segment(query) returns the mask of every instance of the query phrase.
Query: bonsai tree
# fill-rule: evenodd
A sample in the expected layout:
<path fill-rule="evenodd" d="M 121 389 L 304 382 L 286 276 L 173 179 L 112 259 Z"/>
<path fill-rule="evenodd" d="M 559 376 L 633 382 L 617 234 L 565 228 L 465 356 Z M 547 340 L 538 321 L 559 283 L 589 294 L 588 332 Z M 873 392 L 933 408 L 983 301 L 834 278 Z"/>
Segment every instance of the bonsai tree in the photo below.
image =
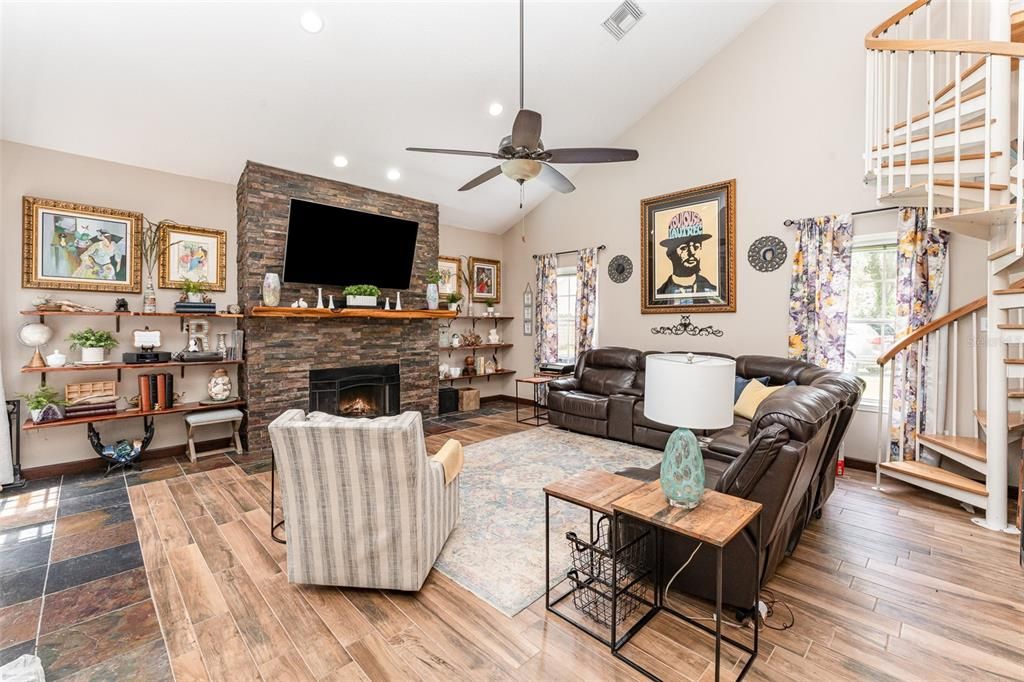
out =
<path fill-rule="evenodd" d="M 380 290 L 378 287 L 371 285 L 349 285 L 343 289 L 343 295 L 348 296 L 372 296 L 376 298 L 380 296 Z"/>
<path fill-rule="evenodd" d="M 93 348 L 109 350 L 117 346 L 118 342 L 109 331 L 97 331 L 90 328 L 72 333 L 67 340 L 71 342 L 70 350 Z"/>
<path fill-rule="evenodd" d="M 56 390 L 50 386 L 45 384 L 41 384 L 38 389 L 32 392 L 28 393 L 19 394 L 19 397 L 25 400 L 28 405 L 29 409 L 33 412 L 41 410 L 49 404 L 53 404 L 63 406 L 66 402 Z"/>

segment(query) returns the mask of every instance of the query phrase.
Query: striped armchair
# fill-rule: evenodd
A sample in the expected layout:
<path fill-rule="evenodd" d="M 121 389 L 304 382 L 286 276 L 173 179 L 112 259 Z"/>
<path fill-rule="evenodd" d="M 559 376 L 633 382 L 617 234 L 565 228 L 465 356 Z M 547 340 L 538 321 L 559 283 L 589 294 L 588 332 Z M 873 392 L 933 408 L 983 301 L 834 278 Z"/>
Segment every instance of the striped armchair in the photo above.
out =
<path fill-rule="evenodd" d="M 287 542 L 287 565 L 289 582 L 298 583 L 416 591 L 422 585 L 460 515 L 458 471 L 461 467 L 461 444 L 452 440 L 435 457 L 427 457 L 420 412 L 406 412 L 398 416 L 369 419 L 350 419 L 314 412 L 307 416 L 298 409 L 286 411 L 271 423 L 269 431 L 282 492 Z"/>

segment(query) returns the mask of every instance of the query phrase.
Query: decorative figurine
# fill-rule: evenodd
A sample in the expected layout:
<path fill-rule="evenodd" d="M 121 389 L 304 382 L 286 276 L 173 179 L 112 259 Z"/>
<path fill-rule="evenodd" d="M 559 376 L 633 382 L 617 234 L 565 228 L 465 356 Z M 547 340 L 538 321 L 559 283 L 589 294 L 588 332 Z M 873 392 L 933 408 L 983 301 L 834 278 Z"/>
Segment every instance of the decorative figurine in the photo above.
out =
<path fill-rule="evenodd" d="M 207 388 L 211 400 L 220 401 L 226 400 L 230 397 L 232 385 L 226 369 L 220 368 L 213 371 L 209 380 Z"/>
<path fill-rule="evenodd" d="M 129 312 L 128 304 L 126 298 L 116 298 L 115 301 L 115 305 L 114 312 Z"/>
<path fill-rule="evenodd" d="M 298 305 L 297 307 L 305 309 L 309 307 L 308 303 L 301 296 L 298 300 Z"/>
<path fill-rule="evenodd" d="M 496 328 L 492 328 L 488 334 L 488 343 L 497 345 L 501 343 L 500 337 Z"/>
<path fill-rule="evenodd" d="M 231 314 L 241 314 L 241 306 L 237 304 L 229 304 L 226 308 L 227 312 Z"/>

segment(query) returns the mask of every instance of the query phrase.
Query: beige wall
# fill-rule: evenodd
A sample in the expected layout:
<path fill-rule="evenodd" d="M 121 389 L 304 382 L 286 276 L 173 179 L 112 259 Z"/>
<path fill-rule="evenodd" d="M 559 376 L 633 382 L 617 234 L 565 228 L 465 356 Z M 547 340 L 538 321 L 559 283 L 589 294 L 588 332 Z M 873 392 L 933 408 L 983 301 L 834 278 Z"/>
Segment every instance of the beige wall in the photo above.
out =
<path fill-rule="evenodd" d="M 772 233 L 791 245 L 793 233 L 782 225 L 784 219 L 874 208 L 874 190 L 862 184 L 864 61 L 862 42 L 865 32 L 899 4 L 855 3 L 779 3 L 617 140 L 615 145 L 638 148 L 641 159 L 637 163 L 586 168 L 575 177 L 577 191 L 568 195 L 554 195 L 527 216 L 525 244 L 516 225 L 504 234 L 505 287 L 518 292 L 534 277 L 531 254 L 605 244 L 599 287 L 599 344 L 666 350 L 683 348 L 741 354 L 756 353 L 778 355 L 786 354 L 790 273 L 787 266 L 768 274 L 755 272 L 746 262 L 746 250 L 757 237 Z M 650 327 L 674 323 L 679 315 L 640 315 L 639 208 L 640 199 L 731 178 L 737 181 L 737 313 L 694 315 L 695 324 L 716 326 L 725 332 L 722 338 L 652 336 Z M 983 294 L 984 244 L 954 236 L 952 250 L 952 307 Z M 874 459 L 874 413 L 859 413 L 849 442 L 848 457 Z M 612 284 L 605 269 L 608 259 L 622 252 L 634 260 L 634 276 L 625 284 Z M 895 230 L 894 213 L 856 218 L 857 233 Z M 533 346 L 519 343 L 509 354 L 520 375 L 531 371 Z"/>
<path fill-rule="evenodd" d="M 499 235 L 466 229 L 448 225 L 440 225 L 439 250 L 440 255 L 463 258 L 463 265 L 470 256 L 502 260 L 503 237 Z M 502 301 L 495 307 L 499 312 L 516 316 L 515 320 L 497 323 L 503 342 L 510 342 L 518 345 L 522 343 L 521 314 L 521 304 L 516 308 L 516 301 L 520 300 L 519 295 L 504 286 L 508 279 L 502 262 Z M 514 391 L 514 378 L 511 374 L 487 379 L 474 379 L 471 384 L 465 380 L 453 382 L 454 387 L 470 386 L 480 390 L 481 396 L 512 395 Z M 451 365 L 462 361 L 466 353 L 454 352 L 450 355 L 444 351 L 440 356 L 440 361 Z M 471 329 L 467 321 L 456 321 L 450 331 L 461 332 Z M 485 337 L 492 326 L 485 322 L 477 322 L 476 331 Z M 504 363 L 508 362 L 510 350 L 498 350 L 499 359 Z M 485 307 L 481 304 L 471 304 L 476 313 L 482 312 Z M 466 310 L 467 301 L 463 300 L 463 305 Z"/>
<path fill-rule="evenodd" d="M 18 344 L 16 333 L 21 324 L 38 319 L 17 313 L 31 307 L 31 300 L 47 290 L 21 288 L 22 196 L 28 195 L 142 212 L 151 220 L 172 219 L 183 224 L 227 230 L 228 271 L 226 292 L 211 293 L 219 308 L 236 301 L 235 268 L 235 187 L 227 184 L 196 179 L 1 141 L 2 163 L 0 167 L 0 225 L 6 246 L 2 253 L 2 271 L 0 337 L 4 386 L 9 398 L 38 386 L 38 375 L 20 373 L 18 369 L 28 361 L 32 352 Z M 22 465 L 26 468 L 94 457 L 83 426 L 66 426 L 22 433 Z M 78 354 L 68 352 L 67 334 L 87 326 L 114 331 L 113 318 L 66 317 L 48 319 L 54 334 L 43 355 L 58 347 L 72 359 Z M 185 439 L 183 418 L 179 416 L 157 417 L 154 447 L 182 443 Z M 185 400 L 203 399 L 210 367 L 187 368 L 185 379 L 175 376 L 175 388 L 186 392 Z M 145 318 L 149 327 L 163 331 L 164 350 L 178 351 L 186 344 L 177 319 Z M 117 293 L 51 291 L 52 295 L 112 311 Z M 69 382 L 116 378 L 113 372 L 48 373 L 47 383 L 61 390 Z M 100 431 L 106 441 L 141 434 L 141 420 L 132 419 L 102 425 Z M 118 337 L 120 343 L 110 357 L 119 360 L 121 352 L 130 351 L 130 330 L 144 325 L 124 319 Z M 175 290 L 157 289 L 159 309 L 170 310 L 178 295 Z M 138 371 L 125 371 L 119 390 L 126 397 L 138 393 L 133 381 Z M 235 328 L 229 321 L 211 320 L 211 332 Z M 131 310 L 141 310 L 141 294 L 126 295 Z M 205 433 L 212 437 L 219 435 L 212 428 Z"/>

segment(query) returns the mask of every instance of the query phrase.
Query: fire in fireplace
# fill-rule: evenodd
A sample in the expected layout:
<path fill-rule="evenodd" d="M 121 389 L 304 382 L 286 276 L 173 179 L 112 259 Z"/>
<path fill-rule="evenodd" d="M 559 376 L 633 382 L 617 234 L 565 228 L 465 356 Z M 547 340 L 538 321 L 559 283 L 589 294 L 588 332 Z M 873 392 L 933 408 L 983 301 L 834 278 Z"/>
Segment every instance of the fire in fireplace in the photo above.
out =
<path fill-rule="evenodd" d="M 310 370 L 310 411 L 320 411 L 347 417 L 374 417 L 398 414 L 400 409 L 400 393 L 399 364 L 389 364 Z"/>

